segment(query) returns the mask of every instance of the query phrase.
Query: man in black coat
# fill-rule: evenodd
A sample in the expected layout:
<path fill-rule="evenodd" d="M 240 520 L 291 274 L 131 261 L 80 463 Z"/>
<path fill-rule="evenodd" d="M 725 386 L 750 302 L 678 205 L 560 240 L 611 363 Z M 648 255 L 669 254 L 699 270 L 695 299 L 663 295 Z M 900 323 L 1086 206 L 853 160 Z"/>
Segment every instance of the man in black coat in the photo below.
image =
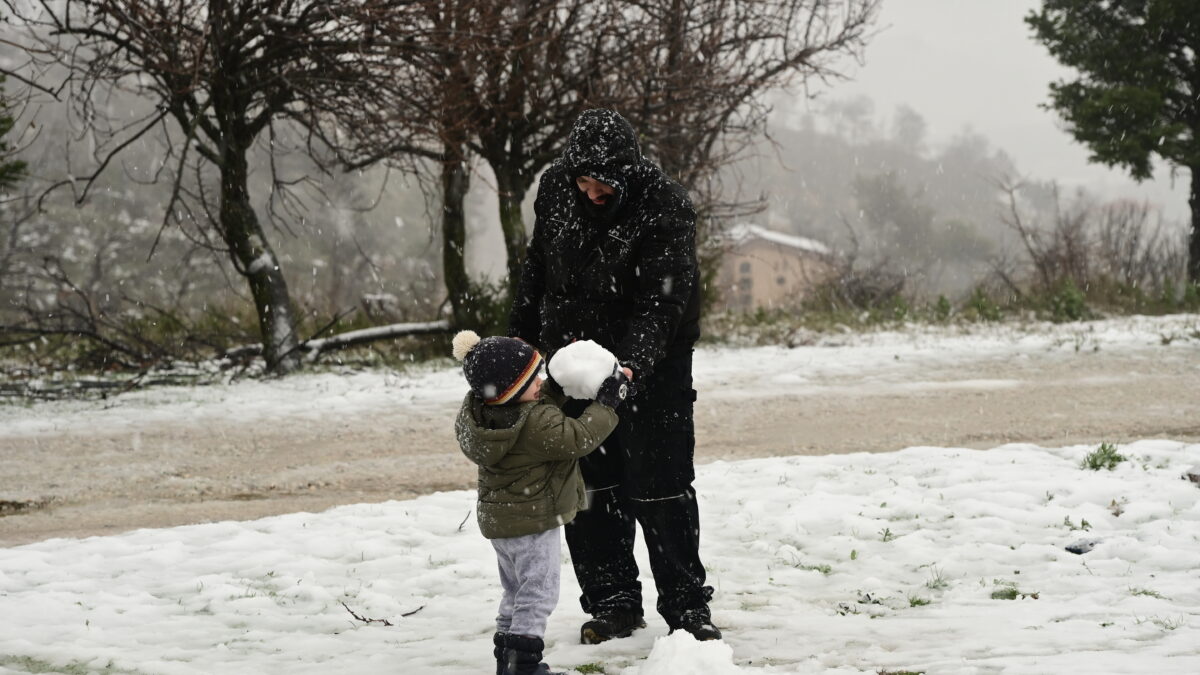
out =
<path fill-rule="evenodd" d="M 700 639 L 720 639 L 720 632 L 711 624 L 708 602 L 712 596 L 699 555 L 699 519 L 693 483 L 694 426 L 693 422 L 692 351 L 699 334 L 699 276 L 695 244 L 695 212 L 685 190 L 642 156 L 635 131 L 625 119 L 611 110 L 588 110 L 577 120 L 562 156 L 542 175 L 535 203 L 536 221 L 510 319 L 510 334 L 540 347 L 547 356 L 575 340 L 593 340 L 614 353 L 634 386 L 615 430 L 600 448 L 580 461 L 590 504 L 566 529 L 566 537 L 580 586 L 582 608 L 594 617 L 580 629 L 585 644 L 629 635 L 644 624 L 638 569 L 633 554 L 636 523 L 641 523 L 659 596 L 657 608 L 671 630 L 684 629 Z"/>

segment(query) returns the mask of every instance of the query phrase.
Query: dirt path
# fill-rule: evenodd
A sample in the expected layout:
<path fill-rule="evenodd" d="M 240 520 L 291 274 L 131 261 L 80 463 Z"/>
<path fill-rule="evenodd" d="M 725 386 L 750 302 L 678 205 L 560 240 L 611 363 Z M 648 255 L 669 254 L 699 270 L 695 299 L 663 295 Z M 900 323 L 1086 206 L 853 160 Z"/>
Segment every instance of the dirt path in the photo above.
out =
<path fill-rule="evenodd" d="M 407 498 L 434 491 L 472 487 L 474 469 L 460 457 L 450 429 L 453 407 L 399 415 L 376 414 L 346 418 L 273 420 L 273 424 L 180 424 L 143 426 L 137 433 L 71 431 L 27 437 L 0 437 L 0 494 L 47 503 L 14 511 L 0 503 L 0 545 L 16 545 L 53 537 L 103 535 L 144 527 L 164 527 L 228 519 L 250 519 L 289 512 L 321 510 L 336 505 Z M 1032 442 L 1048 446 L 1158 438 L 1200 442 L 1200 355 L 1194 350 L 1151 350 L 1133 354 L 1098 352 L 979 362 L 921 370 L 919 382 L 902 373 L 880 378 L 867 374 L 815 382 L 789 397 L 759 398 L 702 391 L 697 407 L 697 462 L 778 455 L 889 451 L 917 445 L 987 448 L 1011 442 Z"/>

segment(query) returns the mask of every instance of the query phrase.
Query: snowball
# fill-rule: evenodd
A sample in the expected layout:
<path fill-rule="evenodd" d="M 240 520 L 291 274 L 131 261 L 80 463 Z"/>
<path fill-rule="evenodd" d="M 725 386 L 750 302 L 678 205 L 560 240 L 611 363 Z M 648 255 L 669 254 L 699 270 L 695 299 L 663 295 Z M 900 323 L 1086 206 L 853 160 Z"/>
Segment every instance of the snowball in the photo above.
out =
<path fill-rule="evenodd" d="M 568 396 L 579 399 L 593 399 L 603 381 L 613 373 L 617 360 L 613 354 L 595 342 L 590 340 L 573 342 L 555 353 L 548 366 L 551 377 L 561 385 Z"/>
<path fill-rule="evenodd" d="M 731 647 L 722 641 L 697 641 L 691 634 L 681 630 L 668 636 L 656 638 L 652 651 L 644 663 L 637 666 L 625 669 L 621 675 L 742 675 L 745 671 L 733 663 L 733 655 Z"/>

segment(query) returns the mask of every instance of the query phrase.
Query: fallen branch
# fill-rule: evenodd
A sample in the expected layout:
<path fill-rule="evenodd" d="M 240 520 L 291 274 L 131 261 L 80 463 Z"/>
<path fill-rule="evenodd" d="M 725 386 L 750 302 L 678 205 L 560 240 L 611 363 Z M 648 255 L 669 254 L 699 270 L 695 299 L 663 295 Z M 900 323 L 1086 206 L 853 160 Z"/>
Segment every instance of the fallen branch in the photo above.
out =
<path fill-rule="evenodd" d="M 386 626 L 390 627 L 394 625 L 389 621 L 385 619 L 366 618 L 356 613 L 346 605 L 345 601 L 339 601 L 342 605 L 351 615 L 351 616 L 357 620 L 367 624 L 376 623 L 380 623 Z"/>
<path fill-rule="evenodd" d="M 302 348 L 308 350 L 308 359 L 314 359 L 320 353 L 337 350 L 385 339 L 417 335 L 443 333 L 450 330 L 449 320 L 431 322 L 394 324 L 346 332 L 326 338 L 309 340 L 304 343 Z"/>
<path fill-rule="evenodd" d="M 343 601 L 339 601 L 346 610 L 350 613 L 353 618 L 366 624 L 376 623 L 380 623 L 385 626 L 390 627 L 395 626 L 391 622 L 385 619 L 379 619 L 363 617 L 355 612 Z M 416 609 L 406 613 L 402 613 L 400 617 L 409 617 L 421 611 L 426 606 L 422 605 Z"/>
<path fill-rule="evenodd" d="M 418 335 L 450 332 L 450 326 L 447 320 L 431 322 L 395 324 L 351 331 L 324 338 L 306 340 L 299 345 L 299 350 L 307 352 L 306 359 L 310 361 L 315 360 L 321 353 L 343 349 L 380 340 Z M 226 358 L 235 359 L 260 355 L 262 351 L 262 344 L 251 344 L 229 349 L 221 355 Z"/>

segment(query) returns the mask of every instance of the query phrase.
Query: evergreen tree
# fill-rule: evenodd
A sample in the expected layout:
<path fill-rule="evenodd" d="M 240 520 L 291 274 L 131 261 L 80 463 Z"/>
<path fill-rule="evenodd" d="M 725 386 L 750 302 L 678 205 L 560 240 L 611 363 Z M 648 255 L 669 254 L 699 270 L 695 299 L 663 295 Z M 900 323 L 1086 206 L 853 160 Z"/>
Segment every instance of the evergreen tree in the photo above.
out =
<path fill-rule="evenodd" d="M 1195 0 L 1044 0 L 1041 9 L 1032 12 L 1025 18 L 1037 38 L 1058 61 L 1078 72 L 1077 77 L 1050 84 L 1051 108 L 1063 117 L 1071 133 L 1091 150 L 1092 160 L 1127 169 L 1135 179 L 1142 180 L 1152 176 L 1152 158 L 1155 154 L 1175 166 L 1186 168 L 1191 172 L 1191 205 L 1192 223 L 1189 248 L 1188 278 L 1200 283 L 1200 60 L 1200 3 Z"/>

